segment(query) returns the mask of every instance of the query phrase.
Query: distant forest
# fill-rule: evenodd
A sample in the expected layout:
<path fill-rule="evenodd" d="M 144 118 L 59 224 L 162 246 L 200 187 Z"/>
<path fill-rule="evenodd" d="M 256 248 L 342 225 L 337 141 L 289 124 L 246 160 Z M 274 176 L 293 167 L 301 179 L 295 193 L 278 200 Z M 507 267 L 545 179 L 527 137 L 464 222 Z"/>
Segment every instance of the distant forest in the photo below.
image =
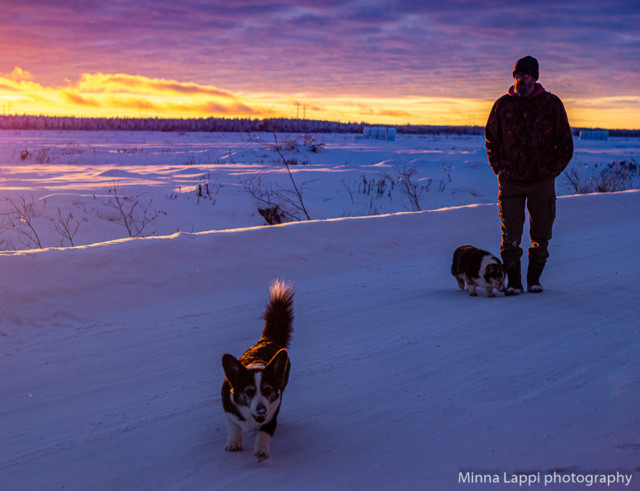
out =
<path fill-rule="evenodd" d="M 0 120 L 0 130 L 41 130 L 110 131 L 150 131 L 173 132 L 273 132 L 298 133 L 362 133 L 366 126 L 386 126 L 381 124 L 355 123 L 344 123 L 318 120 L 277 118 L 269 119 L 227 118 L 201 118 L 179 119 L 151 118 L 96 118 L 17 115 L 1 115 Z M 482 135 L 484 130 L 484 126 L 450 126 L 408 125 L 386 125 L 395 127 L 398 133 L 411 134 L 431 134 Z M 640 137 L 640 130 L 609 130 L 609 136 Z M 574 134 L 579 134 L 580 128 L 573 128 Z"/>

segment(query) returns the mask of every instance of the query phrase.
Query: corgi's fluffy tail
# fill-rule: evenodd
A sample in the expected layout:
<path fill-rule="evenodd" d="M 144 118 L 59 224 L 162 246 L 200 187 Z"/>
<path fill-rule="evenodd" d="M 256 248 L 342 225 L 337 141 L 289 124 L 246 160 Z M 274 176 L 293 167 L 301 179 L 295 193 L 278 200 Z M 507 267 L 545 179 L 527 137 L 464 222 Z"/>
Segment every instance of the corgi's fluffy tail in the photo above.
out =
<path fill-rule="evenodd" d="M 293 304 L 294 290 L 292 284 L 279 280 L 274 280 L 270 286 L 270 301 L 264 314 L 265 326 L 261 336 L 265 338 L 279 346 L 285 348 L 289 347 L 292 331 L 293 333 Z"/>

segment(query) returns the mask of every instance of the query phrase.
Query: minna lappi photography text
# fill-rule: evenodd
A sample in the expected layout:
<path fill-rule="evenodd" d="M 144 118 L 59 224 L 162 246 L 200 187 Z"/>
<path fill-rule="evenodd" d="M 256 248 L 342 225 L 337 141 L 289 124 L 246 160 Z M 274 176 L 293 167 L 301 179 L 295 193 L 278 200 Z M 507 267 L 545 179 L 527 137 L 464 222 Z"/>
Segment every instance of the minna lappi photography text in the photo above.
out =
<path fill-rule="evenodd" d="M 629 488 L 633 478 L 632 474 L 618 471 L 605 473 L 589 472 L 579 473 L 562 471 L 515 473 L 504 472 L 500 473 L 493 473 L 465 471 L 460 471 L 458 475 L 458 484 L 481 484 L 514 485 L 521 487 L 543 486 L 547 487 L 567 485 L 590 487 L 597 485 L 600 490 L 604 484 L 612 489 Z"/>

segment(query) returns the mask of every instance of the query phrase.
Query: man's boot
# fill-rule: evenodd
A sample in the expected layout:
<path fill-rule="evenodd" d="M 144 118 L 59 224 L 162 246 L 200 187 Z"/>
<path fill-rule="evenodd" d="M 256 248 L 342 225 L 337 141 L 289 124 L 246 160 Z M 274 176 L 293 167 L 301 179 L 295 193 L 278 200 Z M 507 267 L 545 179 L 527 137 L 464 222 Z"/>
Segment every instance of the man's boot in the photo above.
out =
<path fill-rule="evenodd" d="M 506 271 L 508 280 L 507 287 L 505 291 L 505 296 L 513 296 L 521 294 L 523 291 L 521 276 L 521 265 L 520 260 L 517 260 L 508 264 L 506 267 Z"/>
<path fill-rule="evenodd" d="M 528 267 L 527 276 L 527 291 L 533 293 L 539 293 L 544 290 L 540 282 L 540 277 L 545 266 L 545 262 L 534 260 L 530 258 Z"/>

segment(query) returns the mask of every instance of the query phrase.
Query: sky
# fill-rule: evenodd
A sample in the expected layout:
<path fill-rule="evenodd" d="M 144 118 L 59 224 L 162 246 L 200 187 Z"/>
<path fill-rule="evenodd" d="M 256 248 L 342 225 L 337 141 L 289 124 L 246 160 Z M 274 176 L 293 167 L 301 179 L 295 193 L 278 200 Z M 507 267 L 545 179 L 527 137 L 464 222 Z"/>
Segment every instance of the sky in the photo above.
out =
<path fill-rule="evenodd" d="M 331 0 L 327 1 L 209 0 L 67 0 L 0 0 L 0 103 L 3 114 L 33 114 L 108 117 L 230 117 L 253 118 L 282 117 L 385 124 L 484 125 L 493 102 L 511 87 L 514 61 L 525 55 L 535 56 L 540 64 L 540 83 L 563 100 L 572 126 L 640 129 L 640 3 L 634 0 L 565 2 L 561 1 L 514 2 L 481 0 L 423 1 Z"/>

